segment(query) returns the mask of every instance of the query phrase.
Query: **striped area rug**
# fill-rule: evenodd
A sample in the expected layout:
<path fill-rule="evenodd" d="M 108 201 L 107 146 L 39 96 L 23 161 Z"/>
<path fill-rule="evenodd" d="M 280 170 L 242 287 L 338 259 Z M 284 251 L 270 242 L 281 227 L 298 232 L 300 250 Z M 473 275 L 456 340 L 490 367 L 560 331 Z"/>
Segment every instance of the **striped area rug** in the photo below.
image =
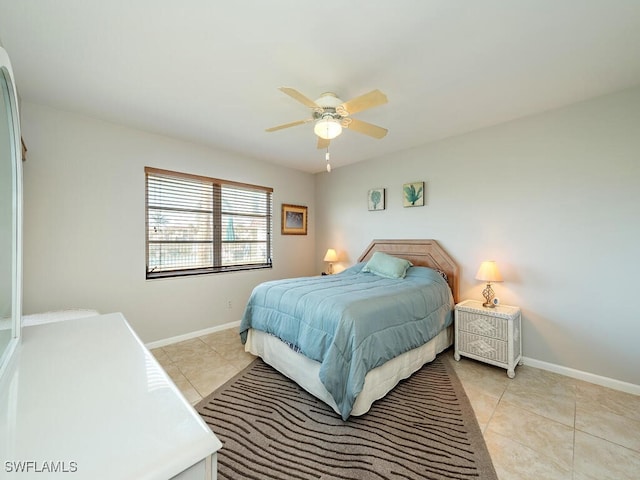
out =
<path fill-rule="evenodd" d="M 471 406 L 458 378 L 446 358 L 439 357 L 408 379 L 403 381 L 384 398 L 376 402 L 368 413 L 360 417 L 351 417 L 345 422 L 328 406 L 258 359 L 243 371 L 198 404 L 196 409 L 222 442 L 224 447 L 218 452 L 218 478 L 222 480 L 233 479 L 324 480 L 379 479 L 498 480 Z"/>

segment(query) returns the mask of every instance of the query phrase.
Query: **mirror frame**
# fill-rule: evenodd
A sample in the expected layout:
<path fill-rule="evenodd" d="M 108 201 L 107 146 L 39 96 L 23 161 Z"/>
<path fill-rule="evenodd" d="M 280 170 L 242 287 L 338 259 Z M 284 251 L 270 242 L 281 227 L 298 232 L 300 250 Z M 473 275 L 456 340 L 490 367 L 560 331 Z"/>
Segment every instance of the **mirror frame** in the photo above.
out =
<path fill-rule="evenodd" d="M 0 377 L 1 379 L 13 356 L 20 341 L 22 309 L 22 162 L 21 139 L 17 93 L 12 69 L 9 57 L 6 51 L 0 46 L 0 75 L 6 81 L 8 88 L 9 125 L 11 129 L 10 135 L 11 143 L 13 200 L 12 234 L 12 337 L 4 352 L 0 352 Z"/>

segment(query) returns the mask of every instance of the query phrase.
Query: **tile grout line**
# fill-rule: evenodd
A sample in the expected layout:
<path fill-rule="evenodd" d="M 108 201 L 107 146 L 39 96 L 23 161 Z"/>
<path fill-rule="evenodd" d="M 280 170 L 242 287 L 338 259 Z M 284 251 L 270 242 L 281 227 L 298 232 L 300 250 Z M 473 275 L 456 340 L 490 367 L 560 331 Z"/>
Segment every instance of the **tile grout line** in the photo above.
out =
<path fill-rule="evenodd" d="M 175 367 L 185 379 L 192 389 L 197 393 L 200 398 L 196 403 L 203 399 L 204 397 L 200 392 L 195 386 L 186 374 L 182 369 L 179 364 L 175 363 L 169 354 L 165 351 L 163 347 L 160 347 L 170 361 L 171 365 Z M 167 375 L 171 378 L 168 372 Z M 175 380 L 174 383 L 175 385 Z M 166 369 L 165 372 L 166 373 Z"/>
<path fill-rule="evenodd" d="M 485 431 L 489 431 L 488 430 L 495 414 L 502 400 L 505 393 L 508 388 L 508 384 L 505 384 L 505 387 L 499 397 L 486 425 L 485 430 Z"/>
<path fill-rule="evenodd" d="M 561 469 L 569 472 L 572 479 L 574 475 L 573 464 L 574 447 L 572 449 L 572 454 L 571 465 L 566 466 L 558 462 L 557 460 L 543 452 L 537 450 L 528 445 L 494 430 L 492 433 L 522 446 L 533 451 L 536 454 L 547 459 Z M 504 402 L 509 403 L 504 397 L 511 384 L 507 383 L 499 398 L 497 403 L 487 423 L 485 431 L 488 431 L 495 414 L 500 405 Z M 523 407 L 516 406 L 516 408 L 521 408 L 530 414 L 535 415 L 568 428 L 571 428 L 569 426 L 563 423 Z M 574 426 L 572 429 L 575 444 L 575 404 L 574 406 Z M 574 397 L 574 404 L 575 402 L 575 395 Z"/>

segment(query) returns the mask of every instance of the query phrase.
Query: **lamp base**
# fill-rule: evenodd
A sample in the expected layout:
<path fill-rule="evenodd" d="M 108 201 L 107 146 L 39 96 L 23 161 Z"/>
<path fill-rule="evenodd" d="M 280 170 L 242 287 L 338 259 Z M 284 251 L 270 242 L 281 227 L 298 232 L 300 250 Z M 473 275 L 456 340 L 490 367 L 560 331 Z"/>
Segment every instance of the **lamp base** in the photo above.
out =
<path fill-rule="evenodd" d="M 495 306 L 492 301 L 495 296 L 495 294 L 492 288 L 490 283 L 486 283 L 488 284 L 482 292 L 484 299 L 485 297 L 485 302 L 483 303 L 483 307 L 488 308 L 495 308 Z"/>

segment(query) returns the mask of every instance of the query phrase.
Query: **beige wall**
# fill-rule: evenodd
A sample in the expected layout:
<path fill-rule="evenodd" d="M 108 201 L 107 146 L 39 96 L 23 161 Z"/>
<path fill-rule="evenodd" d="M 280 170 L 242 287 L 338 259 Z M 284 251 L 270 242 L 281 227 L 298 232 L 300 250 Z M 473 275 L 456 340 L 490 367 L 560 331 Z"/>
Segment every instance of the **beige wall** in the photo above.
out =
<path fill-rule="evenodd" d="M 473 278 L 482 259 L 496 259 L 506 281 L 494 287 L 502 303 L 522 306 L 524 318 L 523 335 L 525 357 L 640 385 L 640 309 L 635 305 L 640 264 L 640 87 L 627 91 L 416 148 L 317 176 L 316 203 L 322 207 L 316 218 L 317 243 L 316 268 L 324 268 L 322 257 L 329 246 L 340 250 L 344 266 L 352 264 L 373 238 L 436 238 L 461 266 L 461 298 L 481 298 L 482 284 Z M 401 184 L 415 181 L 426 181 L 426 207 L 402 208 Z M 366 191 L 377 186 L 387 188 L 387 210 L 367 212 Z"/>
<path fill-rule="evenodd" d="M 144 342 L 151 342 L 239 320 L 252 288 L 259 283 L 271 279 L 312 274 L 314 267 L 314 176 L 197 145 L 120 126 L 26 102 L 22 111 L 23 134 L 29 149 L 28 161 L 24 165 L 24 309 L 26 314 L 58 309 L 77 308 L 94 308 L 104 313 L 122 311 Z M 274 187 L 274 269 L 149 281 L 145 280 L 145 259 L 144 166 L 156 167 Z M 280 203 L 288 203 L 309 206 L 309 236 L 280 236 Z M 233 308 L 226 308 L 229 300 Z"/>
<path fill-rule="evenodd" d="M 25 313 L 65 308 L 95 308 L 103 312 L 122 311 L 146 343 L 238 320 L 252 287 L 268 279 L 315 274 L 326 267 L 322 260 L 327 247 L 337 248 L 342 258 L 338 268 L 350 265 L 373 238 L 436 238 L 461 266 L 461 298 L 480 298 L 481 284 L 473 279 L 478 266 L 483 259 L 496 259 L 506 280 L 494 288 L 503 303 L 521 305 L 524 316 L 524 354 L 529 358 L 640 385 L 640 354 L 636 346 L 640 333 L 640 315 L 633 305 L 640 262 L 637 238 L 640 234 L 640 134 L 640 87 L 540 115 L 526 118 L 314 176 L 200 146 L 29 103 L 23 107 L 23 131 L 29 147 L 29 160 L 24 164 L 25 202 Z M 275 268 L 271 270 L 214 275 L 193 278 L 146 281 L 144 277 L 144 165 L 225 178 L 274 187 Z M 279 206 L 282 202 L 309 205 L 309 236 L 280 236 Z M 426 181 L 426 207 L 402 208 L 401 187 L 404 182 Z M 366 191 L 374 186 L 387 188 L 387 209 L 381 212 L 367 212 Z"/>

